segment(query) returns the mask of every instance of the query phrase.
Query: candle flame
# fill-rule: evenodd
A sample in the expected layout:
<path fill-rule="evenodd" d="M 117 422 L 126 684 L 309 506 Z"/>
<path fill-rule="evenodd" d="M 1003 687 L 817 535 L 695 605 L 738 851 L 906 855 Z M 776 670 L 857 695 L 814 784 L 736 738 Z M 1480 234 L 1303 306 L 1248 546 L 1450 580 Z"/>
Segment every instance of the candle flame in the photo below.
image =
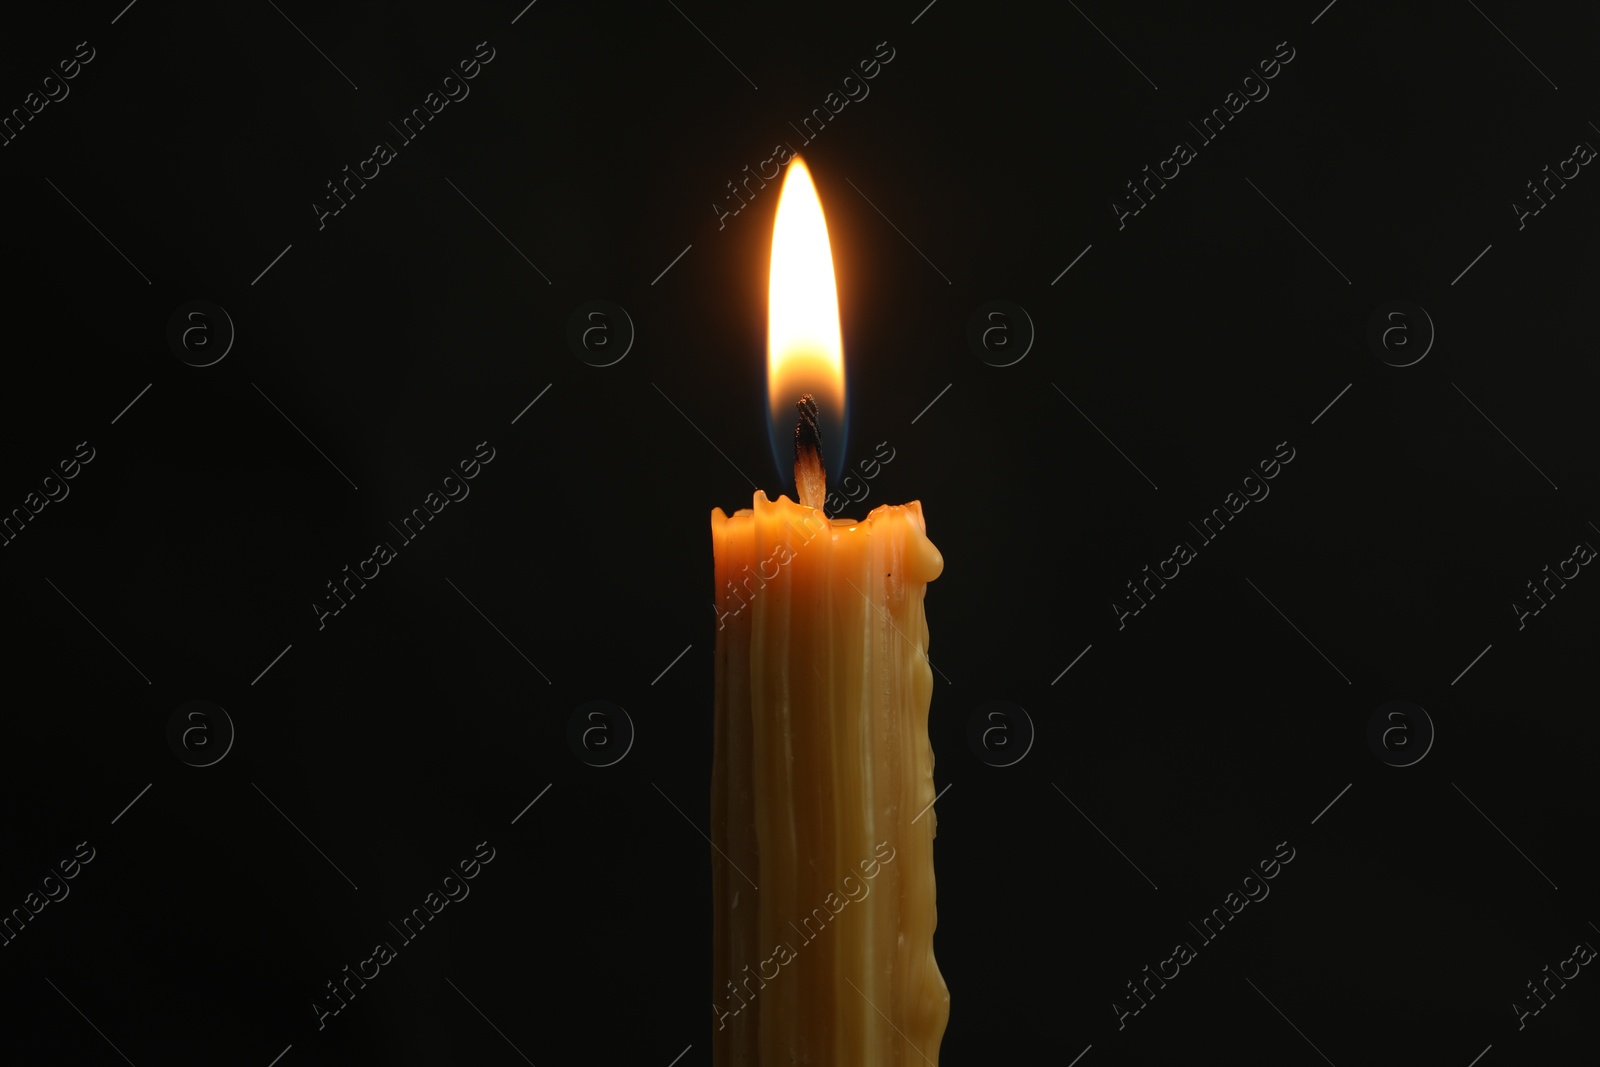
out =
<path fill-rule="evenodd" d="M 820 199 L 804 162 L 796 156 L 788 165 L 777 208 L 773 234 L 768 295 L 768 383 L 770 407 L 775 433 L 793 432 L 796 400 L 808 392 L 818 400 L 826 426 L 843 429 L 845 389 L 837 294 L 830 244 Z M 832 466 L 839 461 L 843 441 L 823 439 L 824 453 Z"/>

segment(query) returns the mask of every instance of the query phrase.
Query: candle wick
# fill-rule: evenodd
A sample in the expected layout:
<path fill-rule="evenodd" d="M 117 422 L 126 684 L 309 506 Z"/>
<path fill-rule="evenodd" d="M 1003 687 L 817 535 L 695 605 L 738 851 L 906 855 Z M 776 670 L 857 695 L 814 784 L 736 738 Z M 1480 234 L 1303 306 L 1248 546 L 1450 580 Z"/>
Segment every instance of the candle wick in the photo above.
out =
<path fill-rule="evenodd" d="M 826 482 L 817 417 L 820 411 L 811 393 L 802 396 L 797 405 L 798 415 L 795 436 L 795 481 L 800 504 L 805 507 L 822 509 L 826 496 Z"/>

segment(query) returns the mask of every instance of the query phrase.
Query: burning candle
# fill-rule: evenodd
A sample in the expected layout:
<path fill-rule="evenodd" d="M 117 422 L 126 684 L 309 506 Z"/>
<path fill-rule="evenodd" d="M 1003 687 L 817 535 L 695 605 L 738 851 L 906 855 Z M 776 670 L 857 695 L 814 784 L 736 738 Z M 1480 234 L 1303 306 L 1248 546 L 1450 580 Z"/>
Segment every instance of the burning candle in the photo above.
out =
<path fill-rule="evenodd" d="M 822 205 L 803 162 L 790 162 L 775 220 L 769 288 L 769 393 L 775 414 L 800 400 L 794 451 L 798 502 L 756 491 L 751 509 L 711 512 L 718 622 L 712 805 L 714 937 L 713 972 L 713 1062 L 720 1067 L 810 1064 L 852 1067 L 935 1064 L 948 1017 L 950 997 L 931 950 L 935 924 L 933 755 L 926 728 L 933 685 L 923 601 L 927 583 L 943 570 L 942 556 L 928 539 L 920 502 L 875 507 L 863 521 L 826 518 L 822 418 L 832 411 L 842 427 L 844 380 L 835 283 Z"/>

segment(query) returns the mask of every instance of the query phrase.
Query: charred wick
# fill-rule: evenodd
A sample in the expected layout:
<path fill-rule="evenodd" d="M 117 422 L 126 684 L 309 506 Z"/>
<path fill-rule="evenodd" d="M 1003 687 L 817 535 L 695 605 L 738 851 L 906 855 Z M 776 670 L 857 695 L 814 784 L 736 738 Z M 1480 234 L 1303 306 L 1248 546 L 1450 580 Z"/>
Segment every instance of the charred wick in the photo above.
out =
<path fill-rule="evenodd" d="M 811 393 L 803 394 L 797 405 L 798 416 L 795 434 L 795 479 L 797 495 L 801 504 L 806 507 L 821 508 L 826 500 L 825 474 L 818 423 L 819 409 Z"/>
<path fill-rule="evenodd" d="M 797 403 L 798 417 L 796 429 L 796 463 L 801 462 L 805 457 L 806 449 L 812 451 L 820 462 L 822 455 L 820 433 L 817 421 L 819 414 L 819 409 L 812 395 L 807 392 Z"/>

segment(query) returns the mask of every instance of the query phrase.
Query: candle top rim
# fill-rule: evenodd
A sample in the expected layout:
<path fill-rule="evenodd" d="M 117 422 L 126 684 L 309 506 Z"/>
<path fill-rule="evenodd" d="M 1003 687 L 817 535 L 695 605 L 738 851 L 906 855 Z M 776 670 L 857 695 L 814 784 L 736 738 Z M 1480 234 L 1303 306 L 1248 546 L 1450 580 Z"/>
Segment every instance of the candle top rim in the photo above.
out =
<path fill-rule="evenodd" d="M 739 509 L 730 516 L 719 507 L 711 508 L 710 523 L 714 549 L 719 559 L 738 544 L 754 552 L 761 545 L 809 541 L 812 534 L 828 530 L 828 541 L 843 548 L 845 542 L 868 543 L 883 537 L 900 544 L 908 565 L 907 574 L 927 583 L 943 573 L 943 556 L 927 536 L 927 526 L 920 499 L 901 504 L 879 504 L 862 519 L 829 519 L 821 509 L 805 507 L 782 494 L 774 501 L 761 489 L 754 490 L 751 508 Z"/>
<path fill-rule="evenodd" d="M 836 531 L 871 525 L 877 521 L 887 521 L 896 516 L 905 516 L 926 537 L 926 520 L 920 498 L 902 503 L 884 503 L 873 508 L 862 519 L 829 517 L 819 508 L 811 508 L 794 501 L 786 494 L 780 493 L 776 499 L 769 498 L 761 488 L 753 492 L 752 507 L 740 508 L 731 513 L 725 512 L 719 505 L 710 509 L 713 527 L 735 519 L 752 517 L 759 513 L 780 509 L 823 519 L 831 529 Z"/>

